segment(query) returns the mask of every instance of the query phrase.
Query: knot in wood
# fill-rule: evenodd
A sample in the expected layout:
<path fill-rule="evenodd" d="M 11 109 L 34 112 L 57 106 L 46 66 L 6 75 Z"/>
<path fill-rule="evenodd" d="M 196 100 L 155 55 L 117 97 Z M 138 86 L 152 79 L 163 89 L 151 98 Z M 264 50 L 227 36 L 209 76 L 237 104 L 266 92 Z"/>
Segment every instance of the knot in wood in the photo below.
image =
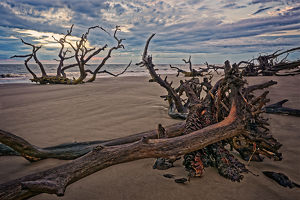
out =
<path fill-rule="evenodd" d="M 98 152 L 102 150 L 103 148 L 104 150 L 104 146 L 100 145 L 96 146 L 93 150 L 94 152 Z"/>
<path fill-rule="evenodd" d="M 149 139 L 147 137 L 143 136 L 141 139 L 141 142 L 144 143 L 148 143 Z"/>

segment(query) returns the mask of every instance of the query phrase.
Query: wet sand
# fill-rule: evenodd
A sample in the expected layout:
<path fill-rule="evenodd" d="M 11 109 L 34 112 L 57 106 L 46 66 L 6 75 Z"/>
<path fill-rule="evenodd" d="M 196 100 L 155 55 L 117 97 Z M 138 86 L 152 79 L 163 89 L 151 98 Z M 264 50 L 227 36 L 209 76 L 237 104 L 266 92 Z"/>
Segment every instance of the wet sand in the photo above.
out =
<path fill-rule="evenodd" d="M 168 125 L 179 121 L 170 119 L 167 114 L 167 104 L 159 96 L 167 93 L 155 83 L 149 83 L 147 77 L 118 77 L 98 79 L 95 83 L 73 86 L 53 85 L 15 84 L 0 85 L 0 128 L 11 132 L 26 139 L 33 144 L 42 147 L 46 147 L 68 142 L 111 139 L 157 128 L 158 123 Z M 262 171 L 269 170 L 284 173 L 296 182 L 300 184 L 300 175 L 299 171 L 300 161 L 300 119 L 295 117 L 275 115 L 269 115 L 272 134 L 284 145 L 281 149 L 284 159 L 278 162 L 266 159 L 261 163 L 250 163 L 249 169 L 259 177 L 247 173 L 241 183 L 235 183 L 220 176 L 214 168 L 207 168 L 203 177 L 193 179 L 185 185 L 177 184 L 171 179 L 163 178 L 163 174 L 168 173 L 175 174 L 177 178 L 185 177 L 186 173 L 181 164 L 182 160 L 175 163 L 175 167 L 165 171 L 152 170 L 152 166 L 155 159 L 145 159 L 117 165 L 107 168 L 78 181 L 67 187 L 64 197 L 58 197 L 54 195 L 42 194 L 31 199 L 62 199 L 77 200 L 86 199 L 93 200 L 146 199 L 150 200 L 165 199 L 175 200 L 190 199 L 280 199 L 300 199 L 300 189 L 291 189 L 282 187 L 262 174 Z M 13 156 L 9 157 L 0 157 L 0 184 L 28 174 L 64 163 L 69 161 L 49 159 L 34 163 L 30 163 L 21 157 Z M 294 77 L 262 77 L 248 78 L 249 83 L 255 84 L 273 79 L 278 81 L 278 84 L 270 88 L 271 104 L 286 98 L 290 100 L 284 105 L 300 109 L 300 76 Z"/>

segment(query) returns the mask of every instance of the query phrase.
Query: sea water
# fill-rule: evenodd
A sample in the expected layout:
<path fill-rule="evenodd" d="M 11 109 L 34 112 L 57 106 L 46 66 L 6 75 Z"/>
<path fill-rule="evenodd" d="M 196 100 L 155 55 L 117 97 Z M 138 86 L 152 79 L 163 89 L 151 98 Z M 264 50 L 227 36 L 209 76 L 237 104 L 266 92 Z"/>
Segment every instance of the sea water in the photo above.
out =
<path fill-rule="evenodd" d="M 0 84 L 15 83 L 31 83 L 30 78 L 32 78 L 31 74 L 27 70 L 24 64 L 0 64 Z M 134 64 L 131 65 L 124 74 L 119 76 L 148 76 L 149 74 L 145 66 L 141 67 Z M 126 68 L 127 64 L 106 64 L 100 71 L 106 70 L 112 73 L 117 74 L 121 72 Z M 177 72 L 175 69 L 171 69 L 168 64 L 160 64 L 155 66 L 156 69 L 158 69 L 157 74 L 176 74 Z M 56 76 L 57 64 L 43 64 L 48 76 L 49 75 Z M 78 67 L 74 67 L 65 71 L 68 78 L 77 78 L 79 75 L 79 71 Z M 38 76 L 42 76 L 39 67 L 35 64 L 29 64 L 30 69 Z M 174 67 L 178 67 L 185 70 L 189 70 L 187 65 L 175 64 Z M 93 71 L 98 66 L 95 64 L 91 64 L 93 65 L 86 66 L 86 69 L 90 69 Z M 111 77 L 111 75 L 104 73 L 97 74 L 97 78 L 102 77 Z M 194 69 L 199 69 L 202 65 L 194 65 Z M 1 75 L 6 75 L 8 74 L 12 77 L 1 77 Z"/>

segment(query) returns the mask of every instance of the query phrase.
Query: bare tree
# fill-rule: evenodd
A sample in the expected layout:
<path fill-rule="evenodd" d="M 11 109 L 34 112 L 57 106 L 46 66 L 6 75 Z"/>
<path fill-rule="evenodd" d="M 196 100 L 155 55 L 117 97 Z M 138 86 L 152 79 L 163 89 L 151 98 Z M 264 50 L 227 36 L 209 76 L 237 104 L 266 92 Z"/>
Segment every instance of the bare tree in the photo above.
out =
<path fill-rule="evenodd" d="M 105 51 L 108 46 L 106 43 L 103 47 L 96 48 L 92 48 L 88 49 L 87 45 L 88 41 L 88 36 L 91 30 L 99 29 L 110 35 L 103 27 L 97 26 L 89 27 L 86 33 L 82 34 L 79 41 L 74 44 L 69 40 L 70 35 L 72 37 L 73 25 L 71 27 L 64 36 L 58 39 L 54 37 L 52 38 L 61 46 L 58 55 L 59 59 L 55 60 L 59 62 L 57 69 L 57 73 L 56 76 L 51 76 L 47 75 L 44 67 L 37 57 L 37 51 L 43 46 L 37 46 L 24 41 L 21 38 L 21 42 L 32 47 L 32 53 L 27 55 L 15 55 L 10 58 L 17 58 L 19 57 L 26 58 L 25 63 L 25 67 L 33 77 L 31 81 L 42 84 L 75 84 L 84 83 L 88 73 L 92 73 L 92 77 L 87 80 L 87 82 L 92 82 L 95 80 L 98 73 L 106 73 L 113 76 L 118 76 L 124 73 L 128 68 L 130 64 L 127 66 L 123 72 L 118 74 L 114 74 L 106 70 L 100 71 L 100 69 L 104 66 L 106 62 L 111 56 L 112 52 L 125 46 L 121 42 L 125 39 L 118 39 L 117 32 L 120 31 L 120 27 L 116 26 L 113 37 L 117 42 L 117 44 L 109 49 L 101 62 L 93 72 L 89 69 L 85 69 L 89 61 L 95 56 Z M 78 67 L 80 74 L 77 79 L 72 79 L 68 78 L 65 71 L 74 67 Z M 29 67 L 28 62 L 33 58 L 34 60 L 41 70 L 42 76 L 38 77 Z M 76 63 L 70 64 L 65 66 L 64 62 L 70 59 L 75 59 Z M 66 48 L 66 45 L 70 45 L 71 49 Z"/>

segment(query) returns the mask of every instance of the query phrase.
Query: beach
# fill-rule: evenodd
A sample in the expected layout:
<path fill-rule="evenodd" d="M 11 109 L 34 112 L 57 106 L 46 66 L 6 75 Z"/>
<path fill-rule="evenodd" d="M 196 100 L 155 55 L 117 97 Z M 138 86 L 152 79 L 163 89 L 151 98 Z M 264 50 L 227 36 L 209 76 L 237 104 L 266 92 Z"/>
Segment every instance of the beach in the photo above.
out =
<path fill-rule="evenodd" d="M 65 143 L 112 139 L 154 129 L 160 123 L 164 126 L 178 122 L 167 115 L 168 105 L 160 96 L 167 92 L 157 84 L 148 82 L 149 76 L 128 76 L 126 77 L 106 78 L 99 78 L 93 83 L 77 85 L 39 85 L 26 83 L 12 84 L 0 84 L 0 128 L 13 133 L 40 147 L 46 147 Z M 281 149 L 283 156 L 283 161 L 273 161 L 266 158 L 261 163 L 251 162 L 247 168 L 259 177 L 248 172 L 240 183 L 230 181 L 220 176 L 215 168 L 207 168 L 201 178 L 192 178 L 190 182 L 185 184 L 176 184 L 173 179 L 168 179 L 162 176 L 167 173 L 176 175 L 176 178 L 186 177 L 187 173 L 182 166 L 182 160 L 175 162 L 175 167 L 164 171 L 151 169 L 156 159 L 144 159 L 112 166 L 82 179 L 68 186 L 63 197 L 59 197 L 49 194 L 42 194 L 31 198 L 37 200 L 45 200 L 56 199 L 75 200 L 88 199 L 117 200 L 122 199 L 126 200 L 139 199 L 154 200 L 210 199 L 214 200 L 223 199 L 271 199 L 300 199 L 300 190 L 296 188 L 292 189 L 282 187 L 262 174 L 262 171 L 270 171 L 281 172 L 289 176 L 289 178 L 299 184 L 300 180 L 299 166 L 300 162 L 300 119 L 296 117 L 268 114 L 271 132 L 283 145 Z M 69 161 L 50 159 L 30 163 L 22 157 L 12 156 L 2 156 L 0 160 L 0 184 L 32 173 L 60 165 Z M 269 88 L 271 104 L 284 99 L 290 100 L 284 106 L 300 109 L 300 95 L 299 91 L 300 75 L 291 77 L 252 77 L 247 79 L 250 84 L 256 84 L 271 80 L 278 81 L 278 84 Z M 172 79 L 176 79 L 173 75 Z"/>

